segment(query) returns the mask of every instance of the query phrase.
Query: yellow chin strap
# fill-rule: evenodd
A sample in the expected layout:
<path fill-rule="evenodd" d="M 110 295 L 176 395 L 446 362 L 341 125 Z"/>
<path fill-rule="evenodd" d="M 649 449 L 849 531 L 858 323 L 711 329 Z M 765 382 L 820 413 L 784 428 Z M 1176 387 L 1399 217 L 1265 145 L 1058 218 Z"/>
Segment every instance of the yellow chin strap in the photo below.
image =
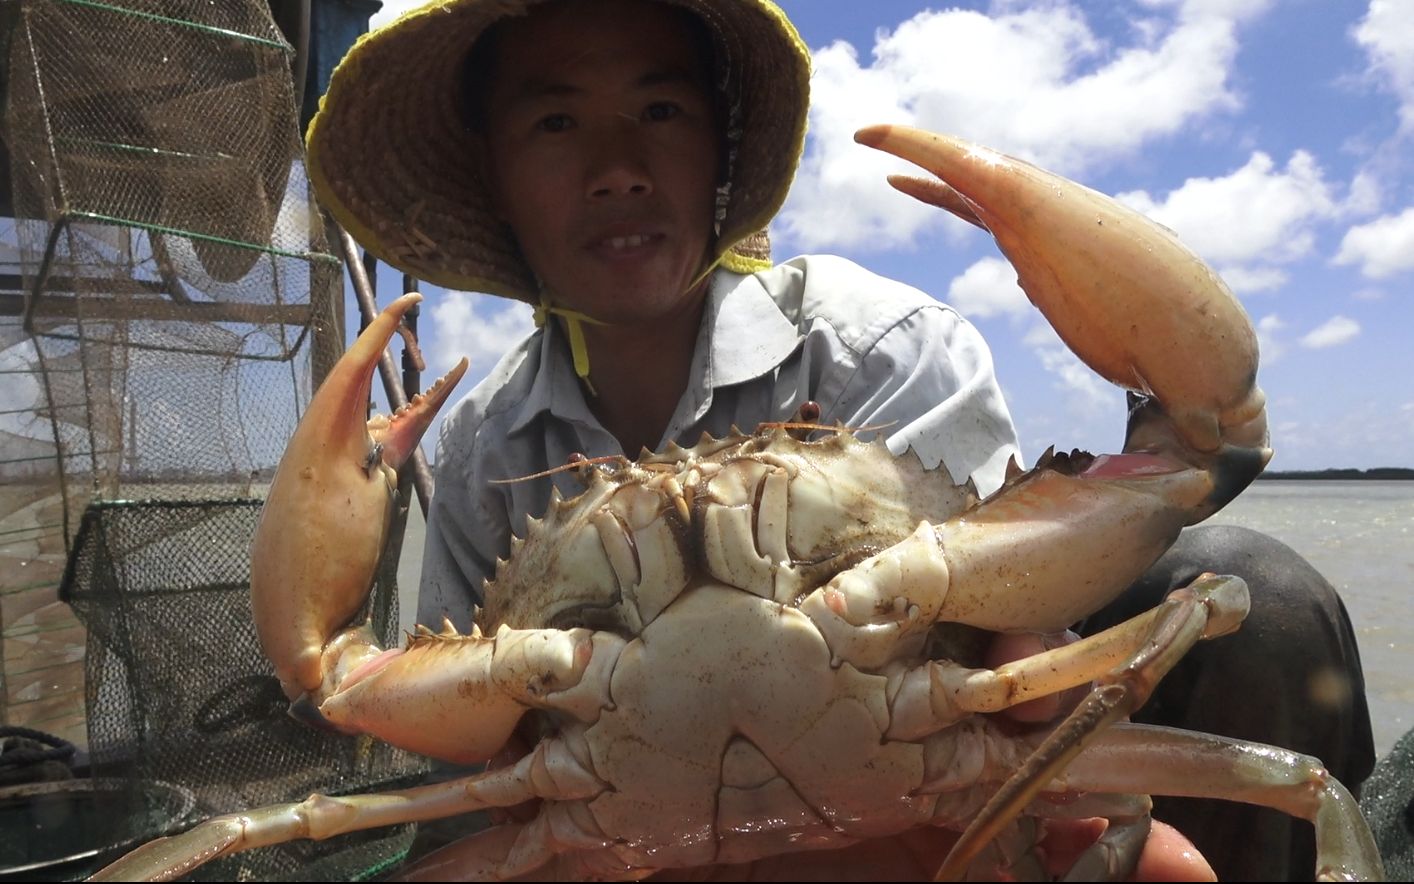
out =
<path fill-rule="evenodd" d="M 589 378 L 589 358 L 583 330 L 584 323 L 602 326 L 607 324 L 580 312 L 552 305 L 543 295 L 541 302 L 534 310 L 533 319 L 537 328 L 543 327 L 551 314 L 565 319 L 570 342 L 573 363 L 576 374 L 584 383 L 590 394 L 597 397 L 597 394 Z"/>

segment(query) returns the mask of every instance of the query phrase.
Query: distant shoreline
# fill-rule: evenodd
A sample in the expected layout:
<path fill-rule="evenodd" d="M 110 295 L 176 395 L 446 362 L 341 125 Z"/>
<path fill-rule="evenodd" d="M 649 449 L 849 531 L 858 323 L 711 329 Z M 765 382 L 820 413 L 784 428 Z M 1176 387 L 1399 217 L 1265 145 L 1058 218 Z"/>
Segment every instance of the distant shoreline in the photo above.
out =
<path fill-rule="evenodd" d="M 1276 471 L 1269 470 L 1259 475 L 1257 481 L 1268 480 L 1377 480 L 1381 481 L 1398 480 L 1414 480 L 1414 469 L 1406 468 L 1386 467 L 1367 469 L 1339 469 Z"/>

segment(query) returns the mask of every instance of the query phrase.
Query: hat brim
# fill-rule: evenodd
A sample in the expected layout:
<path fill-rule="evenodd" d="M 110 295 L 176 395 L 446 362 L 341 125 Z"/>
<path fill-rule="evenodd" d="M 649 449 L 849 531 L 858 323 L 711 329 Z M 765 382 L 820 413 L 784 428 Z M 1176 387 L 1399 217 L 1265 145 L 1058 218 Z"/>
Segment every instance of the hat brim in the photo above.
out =
<path fill-rule="evenodd" d="M 360 38 L 335 70 L 307 133 L 308 172 L 322 206 L 373 255 L 405 273 L 446 288 L 484 292 L 536 303 L 539 297 L 535 281 L 509 230 L 494 216 L 489 194 L 471 161 L 478 139 L 464 124 L 459 87 L 464 61 L 479 36 L 496 20 L 524 13 L 541 0 L 435 0 Z M 688 9 L 706 21 L 728 76 L 727 93 L 738 102 L 740 128 L 729 199 L 713 259 L 743 270 L 742 256 L 726 255 L 731 247 L 766 225 L 783 203 L 803 148 L 808 106 L 809 53 L 783 11 L 767 0 L 662 0 Z"/>

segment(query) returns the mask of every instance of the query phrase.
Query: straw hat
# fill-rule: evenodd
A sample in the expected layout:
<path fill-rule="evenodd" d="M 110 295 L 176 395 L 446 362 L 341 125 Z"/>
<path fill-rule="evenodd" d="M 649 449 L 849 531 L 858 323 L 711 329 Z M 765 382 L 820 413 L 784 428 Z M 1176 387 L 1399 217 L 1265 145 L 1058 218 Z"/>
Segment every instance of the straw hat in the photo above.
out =
<path fill-rule="evenodd" d="M 497 19 L 521 14 L 541 0 L 433 0 L 359 39 L 336 69 L 307 134 L 309 174 L 321 204 L 375 256 L 402 271 L 446 288 L 487 292 L 538 304 L 541 293 L 508 228 L 492 213 L 489 193 L 467 158 L 473 154 L 475 137 L 464 125 L 460 89 L 464 61 L 477 38 Z M 809 53 L 783 11 L 768 0 L 662 0 L 689 9 L 704 20 L 713 36 L 717 84 L 726 97 L 729 185 L 720 205 L 714 260 L 743 272 L 770 266 L 761 232 L 783 202 L 802 152 L 808 103 Z"/>

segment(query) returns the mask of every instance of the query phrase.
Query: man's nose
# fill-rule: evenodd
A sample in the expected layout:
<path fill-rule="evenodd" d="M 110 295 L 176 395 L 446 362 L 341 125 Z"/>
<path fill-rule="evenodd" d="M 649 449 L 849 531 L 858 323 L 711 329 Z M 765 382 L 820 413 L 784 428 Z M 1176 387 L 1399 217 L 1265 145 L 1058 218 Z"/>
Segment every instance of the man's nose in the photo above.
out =
<path fill-rule="evenodd" d="M 637 144 L 641 124 L 633 120 L 625 120 L 609 127 L 596 138 L 586 181 L 587 196 L 592 199 L 619 196 L 638 196 L 652 194 L 652 180 Z"/>

